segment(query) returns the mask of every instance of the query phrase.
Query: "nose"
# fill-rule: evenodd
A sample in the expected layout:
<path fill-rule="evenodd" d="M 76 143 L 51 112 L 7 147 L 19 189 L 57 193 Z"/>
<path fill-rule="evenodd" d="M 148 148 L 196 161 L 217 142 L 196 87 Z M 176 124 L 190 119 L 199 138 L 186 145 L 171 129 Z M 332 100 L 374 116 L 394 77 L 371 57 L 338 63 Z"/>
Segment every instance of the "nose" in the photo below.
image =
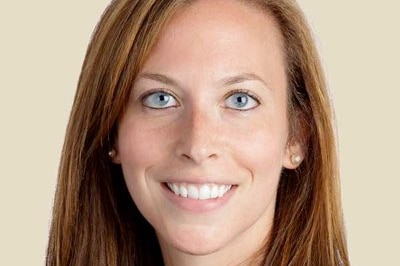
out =
<path fill-rule="evenodd" d="M 176 147 L 176 152 L 179 157 L 184 160 L 190 161 L 196 164 L 201 164 L 208 160 L 217 159 L 220 155 L 220 137 L 221 135 L 219 131 L 220 123 L 211 113 L 201 109 L 199 110 L 195 110 L 188 112 L 180 125 L 179 135 Z"/>

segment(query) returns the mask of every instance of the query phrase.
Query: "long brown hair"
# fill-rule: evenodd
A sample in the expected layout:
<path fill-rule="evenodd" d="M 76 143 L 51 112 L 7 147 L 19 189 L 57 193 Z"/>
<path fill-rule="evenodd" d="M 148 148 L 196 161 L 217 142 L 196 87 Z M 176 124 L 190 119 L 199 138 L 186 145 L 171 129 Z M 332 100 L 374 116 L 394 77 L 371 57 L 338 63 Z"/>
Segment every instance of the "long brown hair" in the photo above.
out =
<path fill-rule="evenodd" d="M 134 81 L 164 25 L 169 21 L 177 9 L 194 1 L 174 0 L 113 0 L 105 11 L 94 33 L 84 61 L 65 139 L 60 166 L 46 261 L 46 265 L 163 265 L 162 255 L 153 229 L 138 211 L 126 187 L 120 166 L 113 164 L 108 157 L 116 132 L 118 122 L 126 107 Z M 284 39 L 287 59 L 289 123 L 292 138 L 302 141 L 306 156 L 300 167 L 295 170 L 283 170 L 279 184 L 274 223 L 267 242 L 253 258 L 253 263 L 271 265 L 349 265 L 341 210 L 337 156 L 332 111 L 318 54 L 304 16 L 295 2 L 291 0 L 250 0 L 241 2 L 255 5 L 273 16 L 278 23 Z"/>

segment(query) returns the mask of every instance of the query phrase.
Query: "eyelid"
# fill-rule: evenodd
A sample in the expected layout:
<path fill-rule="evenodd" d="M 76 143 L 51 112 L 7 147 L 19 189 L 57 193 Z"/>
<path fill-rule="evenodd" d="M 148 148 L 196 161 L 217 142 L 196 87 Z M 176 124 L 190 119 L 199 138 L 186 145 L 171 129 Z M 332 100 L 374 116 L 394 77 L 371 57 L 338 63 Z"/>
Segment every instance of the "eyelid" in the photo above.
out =
<path fill-rule="evenodd" d="M 144 92 L 139 98 L 140 103 L 148 108 L 158 110 L 163 109 L 167 109 L 165 108 L 153 108 L 144 104 L 145 99 L 150 96 L 153 94 L 158 93 L 165 93 L 169 95 L 174 98 L 174 99 L 178 105 L 177 106 L 181 105 L 180 104 L 178 100 L 178 97 L 171 91 L 167 89 L 163 88 L 153 88 L 155 89 L 151 89 Z M 169 108 L 171 107 L 166 107 Z M 176 107 L 175 105 L 174 107 Z"/>
<path fill-rule="evenodd" d="M 174 94 L 174 93 L 164 88 L 153 88 L 155 89 L 151 89 L 144 92 L 139 98 L 140 101 L 142 102 L 144 99 L 152 94 L 156 93 L 161 92 L 169 94 L 175 98 L 176 100 L 177 98 Z"/>
<path fill-rule="evenodd" d="M 248 95 L 250 97 L 255 101 L 257 102 L 257 106 L 247 109 L 235 109 L 233 110 L 242 111 L 248 111 L 257 108 L 261 103 L 261 99 L 255 94 L 251 91 L 247 89 L 235 89 L 233 90 L 228 92 L 225 97 L 226 99 L 230 97 L 235 94 L 239 93 L 243 93 Z"/>
<path fill-rule="evenodd" d="M 251 91 L 247 89 L 235 89 L 227 93 L 226 97 L 229 97 L 235 94 L 239 93 L 243 93 L 248 95 L 260 104 L 261 102 L 260 98 L 255 94 Z"/>

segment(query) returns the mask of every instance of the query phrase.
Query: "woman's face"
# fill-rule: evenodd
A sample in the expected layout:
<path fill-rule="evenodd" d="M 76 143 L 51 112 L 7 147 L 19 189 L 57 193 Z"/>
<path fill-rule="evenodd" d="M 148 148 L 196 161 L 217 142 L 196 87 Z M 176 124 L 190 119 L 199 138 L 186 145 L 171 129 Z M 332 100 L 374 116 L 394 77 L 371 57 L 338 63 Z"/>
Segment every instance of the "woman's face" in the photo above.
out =
<path fill-rule="evenodd" d="M 272 223 L 278 183 L 282 167 L 295 168 L 290 161 L 290 151 L 293 146 L 288 146 L 287 83 L 281 34 L 271 17 L 252 8 L 235 1 L 198 1 L 177 13 L 161 34 L 154 48 L 135 82 L 129 106 L 120 122 L 116 147 L 119 152 L 114 161 L 121 164 L 128 189 L 138 208 L 155 229 L 162 248 L 193 254 L 207 254 L 240 246 L 242 250 L 260 245 L 265 238 Z"/>

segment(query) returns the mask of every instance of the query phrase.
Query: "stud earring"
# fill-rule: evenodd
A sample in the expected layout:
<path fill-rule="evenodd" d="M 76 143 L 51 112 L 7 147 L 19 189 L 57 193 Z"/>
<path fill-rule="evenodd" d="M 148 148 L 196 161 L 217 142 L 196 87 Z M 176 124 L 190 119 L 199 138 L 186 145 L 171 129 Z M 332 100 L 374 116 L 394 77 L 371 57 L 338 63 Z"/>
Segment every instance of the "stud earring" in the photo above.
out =
<path fill-rule="evenodd" d="M 293 154 L 292 156 L 291 154 L 291 159 L 290 157 L 292 163 L 295 165 L 297 165 L 301 163 L 302 159 L 300 155 Z"/>
<path fill-rule="evenodd" d="M 115 149 L 111 149 L 108 153 L 108 154 L 110 158 L 114 158 L 115 157 L 117 153 Z"/>

